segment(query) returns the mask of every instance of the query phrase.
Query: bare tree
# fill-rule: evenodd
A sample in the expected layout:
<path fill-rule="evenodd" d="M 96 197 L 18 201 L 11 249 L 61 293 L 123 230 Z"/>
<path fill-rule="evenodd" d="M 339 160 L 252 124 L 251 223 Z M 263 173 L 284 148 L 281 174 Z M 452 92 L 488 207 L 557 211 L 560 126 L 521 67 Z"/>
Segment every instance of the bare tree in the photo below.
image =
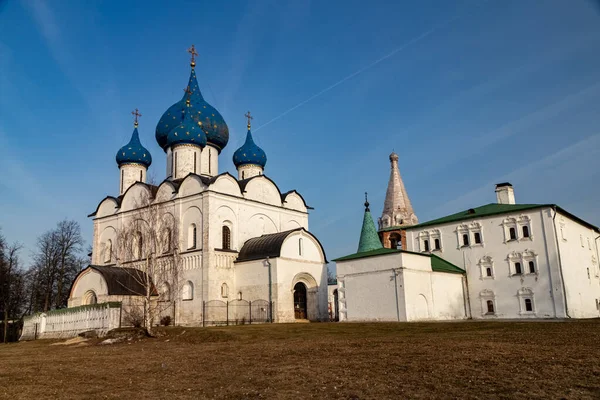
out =
<path fill-rule="evenodd" d="M 81 266 L 82 260 L 78 255 L 81 251 L 84 243 L 79 224 L 75 221 L 64 220 L 59 222 L 56 231 L 56 237 L 59 256 L 59 262 L 57 274 L 57 293 L 55 299 L 55 307 L 58 308 L 65 304 L 65 297 L 63 293 L 63 287 L 71 282 L 74 272 L 77 273 Z"/>
<path fill-rule="evenodd" d="M 19 259 L 19 253 L 22 247 L 18 242 L 7 246 L 4 237 L 0 236 L 0 296 L 2 303 L 4 317 L 3 318 L 3 339 L 5 343 L 8 341 L 8 325 L 9 319 L 19 317 L 24 305 L 23 286 L 23 273 L 20 268 Z"/>
<path fill-rule="evenodd" d="M 140 303 L 132 303 L 126 312 L 134 314 L 141 312 L 136 307 L 143 307 L 143 323 L 149 334 L 153 334 L 154 319 L 164 312 L 173 309 L 181 288 L 181 261 L 178 250 L 178 224 L 175 217 L 167 210 L 165 205 L 154 204 L 151 197 L 145 191 L 140 197 L 133 211 L 124 216 L 122 228 L 117 232 L 117 266 L 126 267 L 131 278 L 141 290 L 136 294 L 144 300 Z"/>
<path fill-rule="evenodd" d="M 82 254 L 83 241 L 78 223 L 74 221 L 64 220 L 57 224 L 56 228 L 43 233 L 38 239 L 37 246 L 33 256 L 33 263 L 27 274 L 27 290 L 29 294 L 29 312 L 46 311 L 52 308 L 60 308 L 66 306 L 68 298 L 68 294 L 65 289 L 69 285 L 86 262 Z"/>

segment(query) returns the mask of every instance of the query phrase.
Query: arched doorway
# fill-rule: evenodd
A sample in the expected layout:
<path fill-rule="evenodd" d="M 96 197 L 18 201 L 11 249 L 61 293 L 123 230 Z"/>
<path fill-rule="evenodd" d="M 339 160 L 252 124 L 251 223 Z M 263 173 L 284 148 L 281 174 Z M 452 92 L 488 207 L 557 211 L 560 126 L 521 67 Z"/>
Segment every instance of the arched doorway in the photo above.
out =
<path fill-rule="evenodd" d="M 307 290 L 306 285 L 301 282 L 297 282 L 294 287 L 294 311 L 295 319 L 307 319 Z"/>
<path fill-rule="evenodd" d="M 338 291 L 336 288 L 333 293 L 334 301 L 334 321 L 339 321 L 339 302 Z"/>
<path fill-rule="evenodd" d="M 401 249 L 402 245 L 402 238 L 400 234 L 396 232 L 390 234 L 389 238 L 390 244 L 390 248 L 395 249 Z"/>

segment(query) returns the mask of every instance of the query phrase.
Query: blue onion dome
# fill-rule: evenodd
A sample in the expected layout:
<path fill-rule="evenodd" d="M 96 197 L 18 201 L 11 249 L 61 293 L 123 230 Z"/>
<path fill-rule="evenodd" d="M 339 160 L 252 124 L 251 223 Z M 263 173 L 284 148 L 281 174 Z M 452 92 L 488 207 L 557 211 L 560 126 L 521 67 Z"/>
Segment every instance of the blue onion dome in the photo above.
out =
<path fill-rule="evenodd" d="M 191 105 L 190 100 L 187 100 L 184 109 L 180 111 L 179 124 L 174 127 L 169 133 L 167 137 L 167 148 L 179 144 L 192 144 L 197 145 L 203 148 L 207 143 L 207 138 L 205 133 L 198 124 L 197 113 Z"/>
<path fill-rule="evenodd" d="M 238 149 L 234 153 L 233 158 L 233 162 L 236 168 L 242 165 L 251 164 L 259 165 L 264 168 L 267 160 L 265 152 L 258 146 L 254 143 L 249 125 L 248 129 L 245 143 Z"/>
<path fill-rule="evenodd" d="M 132 136 L 128 144 L 127 144 L 120 149 L 116 155 L 116 161 L 119 167 L 124 164 L 133 163 L 141 164 L 148 168 L 152 162 L 152 158 L 150 152 L 145 148 L 141 144 L 137 127 L 137 123 L 136 124 Z"/>
<path fill-rule="evenodd" d="M 192 62 L 192 67 L 188 85 L 191 91 L 190 101 L 192 106 L 195 110 L 195 119 L 200 127 L 201 126 L 207 137 L 207 142 L 217 148 L 219 152 L 227 145 L 229 138 L 229 130 L 221 114 L 204 99 L 200 90 L 195 72 L 195 62 Z M 168 147 L 167 138 L 170 132 L 179 121 L 181 111 L 185 106 L 187 96 L 185 94 L 182 99 L 168 108 L 157 124 L 155 136 L 158 143 L 165 151 Z"/>

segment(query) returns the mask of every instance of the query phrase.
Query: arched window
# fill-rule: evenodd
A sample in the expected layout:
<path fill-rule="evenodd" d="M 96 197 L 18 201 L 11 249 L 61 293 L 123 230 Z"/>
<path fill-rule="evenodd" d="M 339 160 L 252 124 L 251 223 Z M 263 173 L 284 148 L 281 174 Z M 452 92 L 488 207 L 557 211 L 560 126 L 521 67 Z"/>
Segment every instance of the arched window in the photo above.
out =
<path fill-rule="evenodd" d="M 523 236 L 524 238 L 528 238 L 530 236 L 529 231 L 529 227 L 527 226 L 523 226 L 522 229 Z"/>
<path fill-rule="evenodd" d="M 223 283 L 221 287 L 221 295 L 223 298 L 227 298 L 228 296 L 228 285 L 225 283 Z"/>
<path fill-rule="evenodd" d="M 469 246 L 469 238 L 468 234 L 463 234 L 463 246 Z"/>
<path fill-rule="evenodd" d="M 135 235 L 134 248 L 134 253 L 135 259 L 142 259 L 143 255 L 143 240 L 142 233 L 138 231 Z"/>
<path fill-rule="evenodd" d="M 188 249 L 195 249 L 197 245 L 197 227 L 195 223 L 191 223 L 188 229 Z"/>
<path fill-rule="evenodd" d="M 533 310 L 533 306 L 532 299 L 528 298 L 526 298 L 524 299 L 525 305 L 525 311 L 530 312 L 534 311 Z"/>
<path fill-rule="evenodd" d="M 174 155 L 174 168 L 173 177 L 176 178 L 177 172 L 177 152 L 175 152 Z"/>
<path fill-rule="evenodd" d="M 97 304 L 97 297 L 94 291 L 93 290 L 89 290 L 84 294 L 83 303 L 84 305 L 88 305 Z"/>
<path fill-rule="evenodd" d="M 105 245 L 104 252 L 104 262 L 106 263 L 110 263 L 112 258 L 112 243 L 111 239 L 108 239 Z"/>
<path fill-rule="evenodd" d="M 303 250 L 303 239 L 301 238 L 299 238 L 299 243 L 298 241 L 299 248 L 298 246 L 299 255 L 302 256 Z"/>
<path fill-rule="evenodd" d="M 434 247 L 436 250 L 440 250 L 441 248 L 440 244 L 440 240 L 436 238 L 434 241 Z"/>
<path fill-rule="evenodd" d="M 487 300 L 487 313 L 489 314 L 493 314 L 495 313 L 493 300 Z"/>
<path fill-rule="evenodd" d="M 515 240 L 517 239 L 516 234 L 516 229 L 514 227 L 510 227 L 509 230 L 510 240 Z"/>
<path fill-rule="evenodd" d="M 522 274 L 522 267 L 520 262 L 516 262 L 515 265 L 515 274 L 519 274 L 518 275 Z"/>
<path fill-rule="evenodd" d="M 166 282 L 164 282 L 161 286 L 159 296 L 159 301 L 170 301 L 171 299 L 170 285 Z"/>
<path fill-rule="evenodd" d="M 491 267 L 486 267 L 486 276 L 491 277 L 492 275 L 492 271 Z"/>
<path fill-rule="evenodd" d="M 193 300 L 194 293 L 192 292 L 194 291 L 193 284 L 191 281 L 187 281 L 184 285 L 182 289 L 182 300 Z"/>
<path fill-rule="evenodd" d="M 222 229 L 222 249 L 229 250 L 231 247 L 231 232 L 229 227 L 227 226 L 223 226 Z"/>
<path fill-rule="evenodd" d="M 169 228 L 165 228 L 163 234 L 164 235 L 163 240 L 163 253 L 168 253 L 171 249 L 171 229 Z"/>
<path fill-rule="evenodd" d="M 534 261 L 530 261 L 528 262 L 529 268 L 529 273 L 534 273 L 536 272 L 535 265 Z"/>
<path fill-rule="evenodd" d="M 429 242 L 428 240 L 424 240 L 424 251 L 429 251 Z"/>

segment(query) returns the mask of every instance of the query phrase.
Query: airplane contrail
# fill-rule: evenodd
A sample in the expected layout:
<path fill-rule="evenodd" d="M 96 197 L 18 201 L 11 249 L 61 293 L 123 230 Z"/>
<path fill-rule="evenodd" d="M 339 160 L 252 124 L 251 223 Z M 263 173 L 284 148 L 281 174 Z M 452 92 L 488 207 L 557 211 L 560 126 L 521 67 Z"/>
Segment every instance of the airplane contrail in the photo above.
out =
<path fill-rule="evenodd" d="M 441 28 L 450 24 L 462 16 L 457 16 L 429 30 L 399 47 L 382 57 L 374 61 L 368 65 L 347 76 L 339 81 L 327 87 L 292 107 L 282 113 L 256 128 L 255 132 L 266 126 L 274 122 L 309 102 L 329 91 L 358 75 L 370 69 L 380 63 L 393 56 L 399 52 L 430 35 Z"/>

